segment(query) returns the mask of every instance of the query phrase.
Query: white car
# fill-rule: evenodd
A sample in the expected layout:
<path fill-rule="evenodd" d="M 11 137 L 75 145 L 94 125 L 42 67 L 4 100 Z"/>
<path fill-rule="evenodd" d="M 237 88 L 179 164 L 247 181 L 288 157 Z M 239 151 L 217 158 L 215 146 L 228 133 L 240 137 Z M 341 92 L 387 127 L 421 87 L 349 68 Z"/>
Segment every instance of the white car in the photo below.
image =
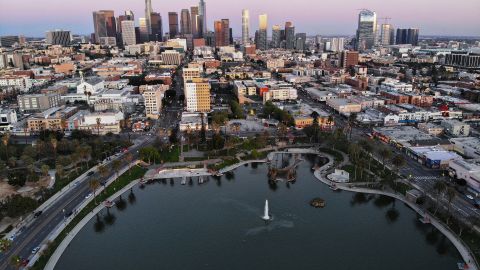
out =
<path fill-rule="evenodd" d="M 86 199 L 88 199 L 94 194 L 90 193 L 86 195 L 85 198 Z"/>
<path fill-rule="evenodd" d="M 474 197 L 471 195 L 466 195 L 467 198 L 471 200 L 474 200 Z"/>
<path fill-rule="evenodd" d="M 37 253 L 40 248 L 41 247 L 36 246 L 38 247 L 36 247 L 32 250 L 32 254 L 33 254 Z"/>

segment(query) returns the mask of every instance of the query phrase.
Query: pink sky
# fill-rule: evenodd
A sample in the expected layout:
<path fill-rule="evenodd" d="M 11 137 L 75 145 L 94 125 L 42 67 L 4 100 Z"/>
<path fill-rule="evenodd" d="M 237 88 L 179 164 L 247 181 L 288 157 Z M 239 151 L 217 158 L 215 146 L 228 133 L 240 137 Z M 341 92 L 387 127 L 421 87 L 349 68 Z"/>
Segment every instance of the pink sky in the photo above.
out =
<path fill-rule="evenodd" d="M 378 18 L 391 17 L 391 23 L 396 27 L 404 28 L 411 27 L 419 27 L 422 35 L 461 35 L 480 36 L 480 0 L 458 0 L 453 2 L 445 0 L 404 0 L 400 1 L 378 0 L 337 0 L 333 1 L 317 0 L 279 0 L 275 1 L 269 0 L 206 0 L 207 6 L 208 28 L 212 29 L 214 19 L 229 18 L 234 31 L 234 36 L 240 36 L 241 11 L 244 7 L 250 10 L 252 35 L 258 24 L 258 15 L 266 12 L 269 16 L 269 28 L 274 24 L 283 25 L 286 20 L 294 22 L 298 32 L 305 32 L 310 35 L 319 34 L 327 35 L 336 34 L 354 34 L 356 29 L 358 9 L 365 8 L 377 12 Z M 52 29 L 66 29 L 79 34 L 88 34 L 93 31 L 92 11 L 103 9 L 113 9 L 117 17 L 125 10 L 134 10 L 136 19 L 144 16 L 144 0 L 83 0 L 79 1 L 67 0 L 0 0 L 0 35 L 11 34 L 23 34 L 29 36 L 43 36 L 45 31 Z M 167 23 L 166 19 L 168 11 L 176 11 L 196 5 L 199 1 L 173 0 L 152 0 L 153 9 L 162 14 L 164 21 L 164 27 Z"/>

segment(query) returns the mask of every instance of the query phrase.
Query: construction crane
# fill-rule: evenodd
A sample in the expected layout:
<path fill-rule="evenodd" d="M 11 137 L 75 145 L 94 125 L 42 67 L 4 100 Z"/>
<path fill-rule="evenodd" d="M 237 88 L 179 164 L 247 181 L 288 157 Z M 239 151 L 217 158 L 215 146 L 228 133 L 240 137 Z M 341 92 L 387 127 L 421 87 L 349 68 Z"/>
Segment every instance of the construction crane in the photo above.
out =
<path fill-rule="evenodd" d="M 384 20 L 384 24 L 389 24 L 389 21 L 393 18 L 389 17 L 382 17 L 377 19 Z"/>

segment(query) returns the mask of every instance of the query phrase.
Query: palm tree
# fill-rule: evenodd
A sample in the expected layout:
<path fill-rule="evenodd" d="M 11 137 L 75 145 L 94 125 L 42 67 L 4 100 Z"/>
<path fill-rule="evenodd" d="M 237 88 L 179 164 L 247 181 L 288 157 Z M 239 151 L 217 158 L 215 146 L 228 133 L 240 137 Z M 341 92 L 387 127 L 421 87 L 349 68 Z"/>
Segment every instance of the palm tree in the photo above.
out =
<path fill-rule="evenodd" d="M 349 137 L 350 140 L 352 135 L 353 130 L 353 126 L 357 118 L 357 114 L 355 113 L 350 113 L 349 117 L 348 118 Z"/>
<path fill-rule="evenodd" d="M 95 205 L 96 203 L 97 205 L 96 196 L 96 190 L 99 188 L 100 184 L 99 180 L 96 178 L 92 179 L 91 179 L 89 183 L 89 187 L 93 194 L 94 198 Z"/>
<path fill-rule="evenodd" d="M 102 118 L 96 118 L 96 125 L 97 131 L 97 135 L 100 135 L 101 119 Z"/>
<path fill-rule="evenodd" d="M 378 153 L 382 159 L 382 164 L 384 168 L 385 171 L 385 160 L 389 158 L 392 154 L 391 150 L 387 148 L 383 147 L 378 150 Z"/>
<path fill-rule="evenodd" d="M 129 166 L 129 170 L 131 169 L 131 164 L 133 160 L 133 155 L 131 153 L 127 153 L 125 156 L 125 158 L 129 165 L 127 166 Z M 130 173 L 131 175 L 131 171 L 129 171 L 129 175 Z"/>
<path fill-rule="evenodd" d="M 453 200 L 456 196 L 456 191 L 452 187 L 448 187 L 446 190 L 446 194 L 448 203 L 448 212 L 447 225 L 449 225 L 449 223 L 451 216 L 451 205 Z"/>
<path fill-rule="evenodd" d="M 434 184 L 433 188 L 437 196 L 436 201 L 436 205 L 434 213 L 435 216 L 438 210 L 439 203 L 441 194 L 446 190 L 447 186 L 444 181 L 438 181 Z"/>
<path fill-rule="evenodd" d="M 53 149 L 54 155 L 54 160 L 56 160 L 57 151 L 55 150 L 57 150 L 58 142 L 56 138 L 54 137 L 52 137 L 51 140 L 51 144 Z"/>
<path fill-rule="evenodd" d="M 102 167 L 101 165 L 98 169 L 98 173 L 103 177 L 101 178 L 105 178 L 107 177 L 109 172 L 108 173 L 108 169 L 107 167 L 102 165 Z"/>
<path fill-rule="evenodd" d="M 22 264 L 22 262 L 20 256 L 16 255 L 10 258 L 10 265 L 16 269 L 20 269 L 20 268 Z"/>
<path fill-rule="evenodd" d="M 115 182 L 118 179 L 119 175 L 119 170 L 121 166 L 121 164 L 120 160 L 117 159 L 112 162 L 112 166 L 111 164 L 113 170 L 114 170 L 116 174 L 116 178 Z"/>
<path fill-rule="evenodd" d="M 392 161 L 391 161 L 395 168 L 397 174 L 399 173 L 399 169 L 404 166 L 406 162 L 404 157 L 402 155 L 398 154 L 392 158 Z"/>
<path fill-rule="evenodd" d="M 41 169 L 43 176 L 47 176 L 50 168 L 49 167 L 49 166 L 45 164 L 41 166 Z"/>

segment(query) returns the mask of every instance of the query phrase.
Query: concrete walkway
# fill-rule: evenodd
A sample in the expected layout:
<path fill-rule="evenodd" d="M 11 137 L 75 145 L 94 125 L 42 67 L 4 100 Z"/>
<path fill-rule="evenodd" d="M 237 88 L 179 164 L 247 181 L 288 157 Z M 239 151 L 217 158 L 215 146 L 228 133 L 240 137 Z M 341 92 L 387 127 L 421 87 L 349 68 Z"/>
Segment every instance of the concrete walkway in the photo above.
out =
<path fill-rule="evenodd" d="M 314 174 L 316 178 L 325 184 L 330 186 L 334 185 L 339 189 L 351 192 L 382 195 L 394 198 L 406 204 L 414 210 L 423 217 L 428 217 L 432 225 L 448 238 L 454 245 L 457 249 L 461 255 L 463 259 L 468 265 L 468 269 L 475 270 L 479 270 L 478 265 L 475 258 L 467 245 L 453 232 L 444 224 L 435 218 L 435 217 L 428 214 L 418 206 L 418 205 L 406 200 L 403 195 L 396 194 L 389 192 L 364 188 L 353 187 L 352 184 L 343 184 L 335 183 L 331 181 L 326 178 L 325 174 L 329 167 L 328 165 L 333 164 L 332 159 L 328 163 L 323 166 L 315 171 Z"/>

